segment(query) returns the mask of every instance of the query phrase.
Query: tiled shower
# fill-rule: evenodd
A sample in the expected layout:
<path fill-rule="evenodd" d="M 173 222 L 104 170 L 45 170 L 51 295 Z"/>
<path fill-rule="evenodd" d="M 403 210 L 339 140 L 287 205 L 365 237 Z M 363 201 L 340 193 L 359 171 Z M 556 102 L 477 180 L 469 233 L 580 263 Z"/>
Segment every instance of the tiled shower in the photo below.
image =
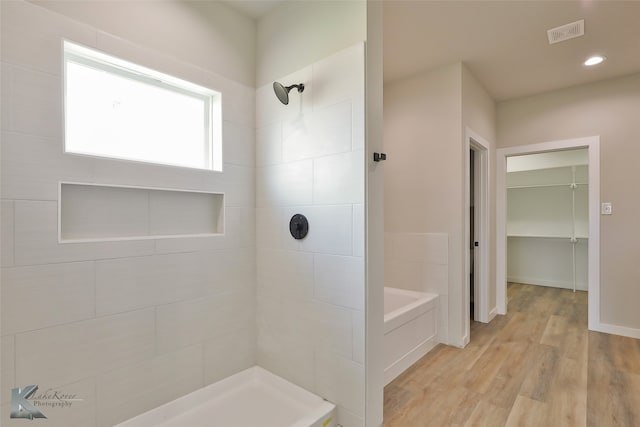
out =
<path fill-rule="evenodd" d="M 33 384 L 74 394 L 82 399 L 69 408 L 48 408 L 48 426 L 110 426 L 253 365 L 257 364 L 336 403 L 343 425 L 364 425 L 364 49 L 360 43 L 281 78 L 282 83 L 306 83 L 304 94 L 292 93 L 290 106 L 279 104 L 268 84 L 257 89 L 169 55 L 113 35 L 28 2 L 17 1 L 2 4 L 2 241 L 1 406 L 2 426 L 7 422 L 11 388 Z M 61 40 L 70 40 L 222 92 L 224 163 L 223 173 L 64 154 Z M 109 239 L 78 243 L 59 243 L 60 182 L 224 193 L 224 236 Z M 300 243 L 288 235 L 288 219 L 297 212 L 309 217 L 310 235 Z M 123 224 L 115 222 L 103 225 L 105 236 Z M 181 216 L 181 206 L 168 206 L 168 214 Z M 23 420 L 10 420 L 8 426 Z"/>

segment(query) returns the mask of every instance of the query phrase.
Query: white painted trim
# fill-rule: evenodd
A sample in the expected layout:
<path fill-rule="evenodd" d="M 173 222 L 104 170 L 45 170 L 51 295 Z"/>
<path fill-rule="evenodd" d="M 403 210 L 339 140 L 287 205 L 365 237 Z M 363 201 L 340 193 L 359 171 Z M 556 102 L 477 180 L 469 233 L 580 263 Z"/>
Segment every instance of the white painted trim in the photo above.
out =
<path fill-rule="evenodd" d="M 640 339 L 640 329 L 632 328 L 623 326 L 604 323 L 600 323 L 596 328 L 588 328 L 594 331 L 611 334 Z"/>
<path fill-rule="evenodd" d="M 470 339 L 470 315 L 469 311 L 470 293 L 468 280 L 470 273 L 470 259 L 468 245 L 470 238 L 470 211 L 469 198 L 471 189 L 469 185 L 470 177 L 470 167 L 469 150 L 473 149 L 479 157 L 477 162 L 480 166 L 480 170 L 475 173 L 480 178 L 477 183 L 479 196 L 476 205 L 475 211 L 478 216 L 479 232 L 479 241 L 477 261 L 477 273 L 474 299 L 476 304 L 474 313 L 476 320 L 485 323 L 489 323 L 489 269 L 488 265 L 489 259 L 488 255 L 489 247 L 488 243 L 489 237 L 489 174 L 490 167 L 489 150 L 490 145 L 482 136 L 466 126 L 464 142 L 465 164 L 465 232 L 464 236 L 465 260 L 465 278 L 463 282 L 464 290 L 464 307 L 465 319 L 463 345 L 467 344 Z"/>
<path fill-rule="evenodd" d="M 552 281 L 544 279 L 528 277 L 524 276 L 507 276 L 507 282 L 510 282 L 522 284 L 534 284 L 548 287 L 568 289 L 569 290 L 573 290 L 573 281 Z M 583 283 L 576 283 L 576 290 L 581 291 L 588 291 L 587 287 L 583 286 Z"/>
<path fill-rule="evenodd" d="M 434 348 L 438 344 L 435 334 L 419 344 L 389 366 L 384 369 L 384 385 L 387 385 L 414 364 L 420 359 Z"/>
<path fill-rule="evenodd" d="M 470 334 L 468 333 L 464 335 L 462 341 L 462 345 L 457 345 L 455 344 L 453 345 L 459 348 L 463 348 L 467 346 L 465 345 L 468 345 L 470 341 Z"/>
<path fill-rule="evenodd" d="M 497 307 L 494 307 L 489 313 L 489 322 L 493 320 L 497 314 Z"/>
<path fill-rule="evenodd" d="M 578 148 L 589 148 L 589 207 L 588 272 L 588 326 L 590 330 L 602 330 L 605 325 L 600 324 L 600 214 L 599 210 L 600 196 L 600 136 L 589 137 L 554 141 L 520 146 L 501 148 L 496 151 L 496 284 L 497 306 L 498 314 L 506 314 L 507 306 L 506 293 L 506 161 L 509 156 L 555 151 Z M 621 330 L 630 328 L 614 327 Z"/>

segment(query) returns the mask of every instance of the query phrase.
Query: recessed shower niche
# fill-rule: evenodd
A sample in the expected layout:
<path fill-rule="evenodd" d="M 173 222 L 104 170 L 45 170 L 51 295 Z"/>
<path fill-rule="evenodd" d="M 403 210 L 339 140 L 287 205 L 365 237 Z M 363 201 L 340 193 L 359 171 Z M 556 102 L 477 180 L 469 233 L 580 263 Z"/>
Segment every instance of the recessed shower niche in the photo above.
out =
<path fill-rule="evenodd" d="M 60 186 L 59 203 L 59 242 L 66 243 L 85 241 L 122 240 L 167 237 L 220 235 L 224 233 L 224 193 L 215 193 L 138 187 L 116 186 L 62 182 Z"/>

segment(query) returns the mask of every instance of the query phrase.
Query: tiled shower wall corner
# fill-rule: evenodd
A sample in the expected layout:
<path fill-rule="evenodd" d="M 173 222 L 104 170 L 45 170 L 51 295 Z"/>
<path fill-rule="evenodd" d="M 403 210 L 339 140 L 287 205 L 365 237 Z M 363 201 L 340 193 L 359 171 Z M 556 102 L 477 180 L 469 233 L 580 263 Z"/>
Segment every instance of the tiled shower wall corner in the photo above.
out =
<path fill-rule="evenodd" d="M 109 426 L 255 364 L 256 360 L 255 295 L 255 89 L 110 35 L 27 2 L 4 2 L 2 6 L 2 128 L 2 309 L 1 424 L 11 426 L 8 413 L 11 387 L 39 384 L 41 390 L 56 388 L 83 398 L 71 408 L 46 408 L 47 426 L 82 427 Z M 63 115 L 62 42 L 65 38 L 222 92 L 223 105 L 224 173 L 63 154 Z M 59 181 L 225 192 L 225 236 L 66 244 L 57 243 L 58 185 Z"/>
<path fill-rule="evenodd" d="M 448 256 L 449 236 L 445 233 L 399 233 L 385 232 L 385 243 L 384 286 L 416 291 L 434 293 L 439 294 L 437 337 L 439 342 L 447 342 L 448 332 Z"/>
<path fill-rule="evenodd" d="M 358 44 L 278 80 L 284 84 L 305 83 L 304 93 L 291 92 L 289 106 L 280 105 L 269 84 L 257 89 L 257 123 L 256 142 L 257 186 L 256 190 L 258 363 L 267 369 L 337 404 L 340 423 L 350 426 L 364 426 L 364 300 L 365 296 L 364 259 L 364 45 Z M 304 214 L 309 219 L 309 235 L 303 240 L 294 240 L 289 233 L 289 219 L 296 213 Z"/>

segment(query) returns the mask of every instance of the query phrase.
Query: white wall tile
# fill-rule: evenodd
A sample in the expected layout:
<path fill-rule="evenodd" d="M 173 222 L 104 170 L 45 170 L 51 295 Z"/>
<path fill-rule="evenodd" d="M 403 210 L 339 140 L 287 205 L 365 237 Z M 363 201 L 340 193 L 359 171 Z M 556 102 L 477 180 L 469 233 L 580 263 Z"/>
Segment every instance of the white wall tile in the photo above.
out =
<path fill-rule="evenodd" d="M 314 258 L 314 297 L 319 300 L 332 304 L 364 311 L 364 258 L 336 256 L 316 254 Z"/>
<path fill-rule="evenodd" d="M 275 248 L 279 249 L 283 248 L 283 242 L 285 237 L 285 233 L 288 233 L 289 222 L 290 218 L 285 219 L 281 209 L 276 207 L 261 208 L 259 206 L 256 210 L 256 246 L 259 248 Z"/>
<path fill-rule="evenodd" d="M 420 261 L 435 264 L 448 264 L 448 234 L 426 233 L 394 233 L 395 258 L 410 261 Z"/>
<path fill-rule="evenodd" d="M 283 105 L 278 99 L 275 94 L 271 83 L 259 87 L 256 91 L 256 126 L 260 127 L 280 121 L 293 119 L 299 115 L 311 112 L 313 92 L 312 71 L 312 67 L 307 67 L 283 77 L 278 81 L 285 86 L 295 84 L 304 83 L 305 87 L 303 93 L 298 93 L 295 88 L 291 90 L 288 105 Z"/>
<path fill-rule="evenodd" d="M 220 180 L 223 186 L 217 185 L 210 187 L 205 190 L 218 191 L 223 191 L 225 194 L 225 206 L 230 207 L 251 207 L 255 206 L 256 200 L 255 186 L 256 180 L 256 170 L 252 167 L 248 167 L 232 165 L 229 164 L 224 166 L 224 171 Z"/>
<path fill-rule="evenodd" d="M 357 44 L 313 64 L 313 80 L 314 84 L 313 101 L 313 107 L 314 111 L 325 106 L 332 105 L 347 99 L 356 99 L 363 98 L 364 94 L 364 44 Z"/>
<path fill-rule="evenodd" d="M 293 212 L 293 208 L 283 212 L 285 213 L 287 236 L 289 219 L 293 213 L 301 213 L 307 216 L 309 223 L 309 233 L 306 238 L 299 242 L 299 249 L 305 251 L 341 255 L 349 255 L 353 254 L 352 205 L 333 205 L 331 206 L 314 206 L 302 207 L 295 209 L 300 212 Z M 296 242 L 291 238 L 285 241 L 285 245 L 296 247 Z"/>
<path fill-rule="evenodd" d="M 311 160 L 306 160 L 292 163 L 270 166 L 257 169 L 257 186 L 256 190 L 257 194 L 256 204 L 258 207 L 273 206 L 298 205 L 312 204 L 313 165 Z"/>
<path fill-rule="evenodd" d="M 98 426 L 110 427 L 120 422 L 191 392 L 203 386 L 203 349 L 201 344 L 154 357 L 141 363 L 128 365 L 113 371 L 100 375 L 97 380 L 97 395 L 98 405 L 97 412 Z"/>
<path fill-rule="evenodd" d="M 88 243 L 59 244 L 57 240 L 57 203 L 53 202 L 21 201 L 15 201 L 15 265 L 26 265 L 77 261 L 147 255 L 153 254 L 154 240 L 123 241 Z"/>
<path fill-rule="evenodd" d="M 294 251 L 286 251 L 270 249 L 257 249 L 257 269 L 260 273 L 257 282 L 257 288 L 259 292 L 264 292 L 275 295 L 283 295 L 289 298 L 307 300 L 313 296 L 313 254 Z"/>
<path fill-rule="evenodd" d="M 65 264 L 55 264 L 36 266 L 7 268 L 2 270 L 2 293 L 1 297 L 2 305 L 2 334 L 10 334 L 38 329 L 65 323 L 88 319 L 95 315 L 95 303 L 94 270 L 93 262 L 80 262 Z M 25 308 L 28 308 L 28 315 L 25 315 Z"/>
<path fill-rule="evenodd" d="M 150 203 L 148 191 L 127 188 L 79 185 L 62 185 L 60 221 L 62 239 L 103 238 L 135 236 L 148 236 L 150 232 L 149 221 L 150 214 L 149 209 Z"/>
<path fill-rule="evenodd" d="M 202 342 L 209 339 L 213 339 L 222 334 L 248 327 L 255 323 L 255 306 L 251 292 L 244 291 L 222 294 L 217 294 L 209 297 L 157 307 L 157 349 L 159 353 L 163 353 L 173 351 L 179 348 Z"/>
<path fill-rule="evenodd" d="M 336 354 L 349 359 L 353 358 L 354 337 L 352 311 L 334 305 L 321 302 L 314 302 L 310 305 L 311 327 L 309 333 L 313 335 L 314 346 L 317 352 L 327 352 Z"/>
<path fill-rule="evenodd" d="M 92 160 L 92 175 L 80 182 L 147 187 L 164 189 L 197 190 L 217 192 L 223 190 L 223 175 L 219 172 L 176 166 L 155 164 L 136 161 L 120 160 L 98 157 L 81 156 Z"/>
<path fill-rule="evenodd" d="M 220 90 L 222 93 L 222 117 L 224 121 L 230 121 L 247 126 L 254 127 L 256 122 L 256 92 L 254 88 L 230 80 L 226 80 L 224 87 Z"/>
<path fill-rule="evenodd" d="M 8 404 L 11 399 L 11 389 L 15 387 L 15 350 L 14 335 L 7 335 L 0 338 L 0 388 L 0 404 Z"/>
<path fill-rule="evenodd" d="M 256 335 L 255 326 L 237 331 L 232 331 L 221 335 L 214 340 L 209 340 L 204 343 L 205 385 L 207 385 L 227 377 L 255 365 L 257 360 L 256 355 Z"/>
<path fill-rule="evenodd" d="M 96 31 L 88 26 L 84 25 L 58 14 L 54 14 L 49 11 L 28 2 L 3 2 L 1 47 L 2 55 L 2 60 L 25 67 L 31 68 L 53 74 L 62 74 L 62 37 L 86 45 L 95 45 Z"/>
<path fill-rule="evenodd" d="M 258 169 L 256 215 L 258 364 L 295 383 L 328 398 L 328 393 L 345 413 L 346 425 L 361 425 L 364 405 L 364 369 L 358 364 L 354 375 L 349 362 L 364 359 L 364 320 L 352 308 L 364 309 L 364 152 L 352 153 L 353 148 L 364 150 L 364 85 L 363 48 L 359 46 L 360 57 L 343 52 L 278 80 L 284 84 L 304 82 L 306 87 L 304 94 L 291 93 L 291 104 L 286 107 L 278 104 L 270 84 L 257 88 L 257 125 L 275 124 L 273 129 L 259 131 L 258 144 L 261 138 L 269 140 L 271 152 L 258 156 L 258 165 L 270 165 Z M 289 233 L 288 226 L 291 216 L 297 213 L 305 214 L 309 221 L 309 234 L 303 240 L 294 240 Z M 306 167 L 313 179 L 312 188 L 306 187 L 307 183 L 286 170 L 311 159 L 314 163 Z M 358 408 L 351 413 L 344 408 Z"/>
<path fill-rule="evenodd" d="M 365 358 L 365 311 L 352 310 L 353 336 L 353 361 L 360 364 L 364 364 Z"/>
<path fill-rule="evenodd" d="M 96 308 L 98 316 L 118 313 L 141 308 L 196 298 L 205 294 L 206 282 L 205 266 L 200 261 L 198 254 L 192 253 L 160 255 L 96 261 Z"/>
<path fill-rule="evenodd" d="M 353 131 L 352 114 L 352 101 L 348 100 L 334 105 L 319 109 L 315 108 L 313 112 L 312 131 L 314 147 L 313 148 L 314 157 L 347 152 L 352 150 L 352 135 Z"/>
<path fill-rule="evenodd" d="M 10 91 L 11 103 L 7 106 L 10 116 L 10 129 L 20 133 L 61 139 L 63 124 L 63 84 L 61 75 L 53 75 L 32 70 L 28 68 L 21 68 L 13 66 L 6 67 L 13 67 L 10 77 Z"/>
<path fill-rule="evenodd" d="M 226 121 L 222 123 L 223 129 L 223 159 L 224 163 L 250 167 L 255 167 L 255 130 L 253 126 L 249 126 L 238 124 L 230 121 Z"/>
<path fill-rule="evenodd" d="M 204 267 L 206 288 L 205 290 L 207 294 L 230 292 L 247 292 L 250 298 L 249 303 L 253 304 L 253 293 L 255 292 L 256 272 L 256 253 L 253 247 L 240 248 L 211 251 L 205 251 L 198 253 L 199 261 Z"/>
<path fill-rule="evenodd" d="M 58 200 L 58 181 L 78 181 L 83 182 L 90 181 L 93 172 L 94 159 L 86 156 L 64 155 L 63 142 L 59 139 L 7 132 L 3 132 L 1 136 L 2 140 L 1 155 L 2 191 L 3 197 L 8 198 L 27 200 Z"/>
<path fill-rule="evenodd" d="M 6 200 L 2 200 L 1 204 L 0 221 L 1 219 L 0 232 L 0 265 L 3 267 L 11 267 L 14 262 L 14 206 L 13 201 Z"/>
<path fill-rule="evenodd" d="M 174 57 L 157 50 L 146 47 L 100 30 L 96 30 L 96 45 L 97 49 L 116 57 L 175 77 L 216 90 L 220 90 L 219 88 L 223 79 L 214 79 L 215 84 L 211 86 L 205 77 L 207 74 L 205 70 L 189 63 L 178 60 Z"/>
<path fill-rule="evenodd" d="M 224 218 L 224 235 L 211 236 L 163 238 L 156 240 L 156 253 L 167 253 L 190 252 L 249 247 L 254 246 L 256 238 L 255 209 L 248 207 L 226 207 Z"/>
<path fill-rule="evenodd" d="M 160 191 L 148 191 L 149 231 L 150 235 L 171 235 L 217 233 L 222 233 L 224 229 L 224 196 L 220 194 L 210 194 L 194 192 Z"/>
<path fill-rule="evenodd" d="M 154 336 L 155 326 L 153 308 L 123 314 L 78 322 L 37 330 L 16 335 L 16 384 L 65 384 L 146 359 L 154 354 Z"/>
<path fill-rule="evenodd" d="M 317 354 L 316 359 L 315 382 L 316 380 L 315 392 L 332 402 L 339 402 L 340 405 L 355 415 L 360 417 L 364 417 L 365 385 L 365 375 L 364 366 L 342 357 L 330 354 Z"/>
<path fill-rule="evenodd" d="M 364 151 L 357 151 L 342 154 L 338 154 L 314 159 L 313 172 L 313 204 L 331 204 L 364 203 Z"/>
<path fill-rule="evenodd" d="M 385 286 L 416 291 L 426 291 L 423 289 L 424 279 L 424 263 L 413 261 L 391 260 L 385 260 Z"/>
<path fill-rule="evenodd" d="M 283 121 L 283 146 L 282 150 L 283 161 L 287 162 L 351 151 L 352 147 L 352 110 L 350 101 L 346 101 L 339 104 L 321 109 L 312 113 L 298 116 L 291 120 Z"/>
<path fill-rule="evenodd" d="M 315 151 L 313 136 L 313 129 L 314 115 L 311 113 L 298 115 L 289 120 L 282 121 L 282 158 L 283 162 L 292 162 L 305 159 L 313 158 Z"/>
<path fill-rule="evenodd" d="M 353 224 L 352 228 L 353 232 L 353 256 L 364 257 L 365 251 L 365 213 L 363 204 L 357 204 L 353 206 Z"/>
<path fill-rule="evenodd" d="M 270 165 L 277 164 L 282 162 L 282 122 L 277 122 L 256 129 L 256 166 L 260 167 Z"/>
<path fill-rule="evenodd" d="M 308 314 L 305 310 L 306 304 L 286 304 L 281 296 L 275 296 L 261 295 L 256 308 L 258 341 L 258 364 L 268 370 L 308 390 L 313 390 L 314 382 L 314 347 L 313 338 L 310 334 Z"/>

